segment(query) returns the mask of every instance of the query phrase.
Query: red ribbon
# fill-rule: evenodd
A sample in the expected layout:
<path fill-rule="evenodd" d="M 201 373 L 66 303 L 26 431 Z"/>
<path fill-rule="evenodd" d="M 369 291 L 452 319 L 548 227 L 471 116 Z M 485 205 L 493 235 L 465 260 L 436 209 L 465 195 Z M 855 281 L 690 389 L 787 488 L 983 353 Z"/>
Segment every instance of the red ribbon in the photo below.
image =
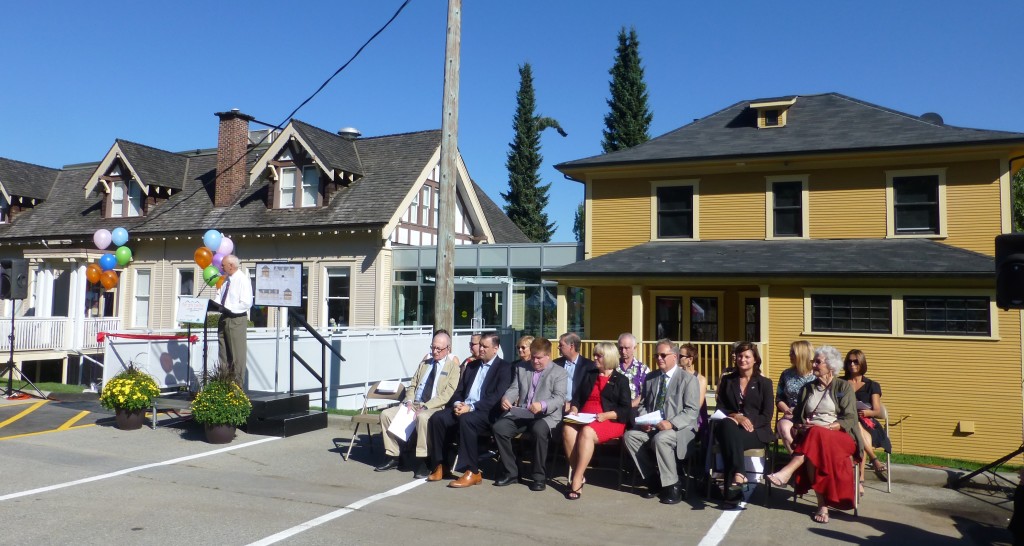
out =
<path fill-rule="evenodd" d="M 97 332 L 97 342 L 102 343 L 106 337 L 116 338 L 135 339 L 160 340 L 178 340 L 187 338 L 190 343 L 197 343 L 200 337 L 196 335 L 189 336 L 185 334 L 166 335 L 148 334 L 113 333 L 106 332 Z"/>

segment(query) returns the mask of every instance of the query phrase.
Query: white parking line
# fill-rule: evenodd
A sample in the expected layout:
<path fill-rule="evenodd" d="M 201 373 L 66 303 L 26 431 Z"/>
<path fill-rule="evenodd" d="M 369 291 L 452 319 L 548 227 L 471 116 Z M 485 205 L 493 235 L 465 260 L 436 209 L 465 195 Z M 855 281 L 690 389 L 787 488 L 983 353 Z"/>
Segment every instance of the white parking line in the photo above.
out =
<path fill-rule="evenodd" d="M 732 525 L 741 513 L 745 510 L 747 503 L 755 488 L 751 487 L 744 491 L 743 501 L 734 509 L 724 511 L 697 546 L 717 546 L 725 537 Z"/>
<path fill-rule="evenodd" d="M 423 484 L 427 481 L 419 479 L 398 487 L 363 499 L 350 504 L 345 507 L 308 521 L 250 544 L 249 546 L 266 546 L 277 542 L 352 512 L 381 499 L 397 495 Z"/>
<path fill-rule="evenodd" d="M 270 437 L 250 442 L 226 447 L 210 451 L 160 462 L 137 466 L 109 473 L 48 486 L 0 496 L 0 501 L 4 501 L 52 491 L 105 479 L 119 476 L 146 469 L 175 464 L 205 457 L 281 439 L 277 437 Z"/>

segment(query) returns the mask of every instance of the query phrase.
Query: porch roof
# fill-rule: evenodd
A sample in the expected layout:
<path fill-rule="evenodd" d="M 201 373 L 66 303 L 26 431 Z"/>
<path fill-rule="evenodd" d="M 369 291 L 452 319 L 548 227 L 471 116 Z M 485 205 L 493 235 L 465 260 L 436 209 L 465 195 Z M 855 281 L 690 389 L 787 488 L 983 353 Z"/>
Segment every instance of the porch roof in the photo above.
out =
<path fill-rule="evenodd" d="M 545 278 L 624 277 L 861 277 L 895 278 L 910 277 L 995 279 L 994 261 L 992 257 L 925 239 L 874 239 L 802 240 L 659 241 L 646 243 L 544 272 Z"/>

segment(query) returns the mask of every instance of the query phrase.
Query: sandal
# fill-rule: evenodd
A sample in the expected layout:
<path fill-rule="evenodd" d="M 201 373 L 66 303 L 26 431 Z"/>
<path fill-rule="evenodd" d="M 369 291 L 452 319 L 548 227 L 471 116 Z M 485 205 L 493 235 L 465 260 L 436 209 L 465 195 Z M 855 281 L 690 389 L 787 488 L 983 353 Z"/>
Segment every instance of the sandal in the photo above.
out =
<path fill-rule="evenodd" d="M 883 473 L 883 474 L 888 472 L 888 468 L 886 463 L 876 458 L 873 462 L 873 468 L 876 473 Z"/>
<path fill-rule="evenodd" d="M 823 524 L 827 524 L 829 521 L 829 515 L 827 507 L 821 507 L 813 516 L 813 521 Z"/>
<path fill-rule="evenodd" d="M 782 480 L 778 475 L 773 473 L 774 474 L 769 474 L 765 476 L 766 480 L 770 482 L 773 486 L 778 487 L 785 487 L 787 480 Z"/>
<path fill-rule="evenodd" d="M 859 485 L 859 496 L 863 497 L 865 493 L 864 481 L 861 481 Z"/>
<path fill-rule="evenodd" d="M 576 490 L 570 490 L 566 495 L 567 500 L 577 500 L 581 498 L 582 494 L 582 485 L 581 488 Z"/>

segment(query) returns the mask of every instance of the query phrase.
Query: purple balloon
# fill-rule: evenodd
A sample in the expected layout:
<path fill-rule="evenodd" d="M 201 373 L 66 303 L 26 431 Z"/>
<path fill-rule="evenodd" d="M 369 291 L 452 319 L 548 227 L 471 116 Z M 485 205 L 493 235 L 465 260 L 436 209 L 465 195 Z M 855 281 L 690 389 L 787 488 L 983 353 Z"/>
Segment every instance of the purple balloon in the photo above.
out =
<path fill-rule="evenodd" d="M 106 229 L 98 229 L 94 234 L 93 240 L 96 247 L 101 250 L 108 248 L 112 241 L 112 235 L 110 231 Z"/>
<path fill-rule="evenodd" d="M 212 261 L 212 265 L 216 267 L 218 270 L 222 270 L 222 262 L 226 255 L 218 253 L 213 256 Z"/>
<path fill-rule="evenodd" d="M 220 244 L 216 252 L 224 256 L 230 255 L 234 249 L 234 244 L 232 240 L 227 236 L 223 236 Z"/>

